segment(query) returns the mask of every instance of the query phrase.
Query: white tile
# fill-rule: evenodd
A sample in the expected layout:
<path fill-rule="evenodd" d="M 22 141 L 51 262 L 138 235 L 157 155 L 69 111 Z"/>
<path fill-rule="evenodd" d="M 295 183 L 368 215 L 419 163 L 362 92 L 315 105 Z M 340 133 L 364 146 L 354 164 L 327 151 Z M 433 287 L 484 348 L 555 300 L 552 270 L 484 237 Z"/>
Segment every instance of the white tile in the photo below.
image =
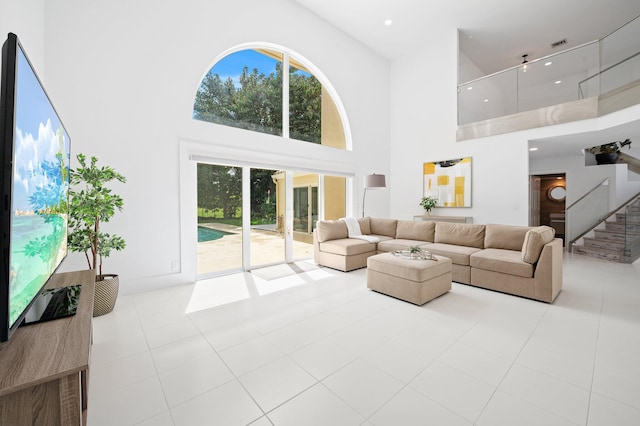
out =
<path fill-rule="evenodd" d="M 516 425 L 521 426 L 574 426 L 576 425 L 542 408 L 519 399 L 502 391 L 498 390 L 491 399 L 475 424 L 477 426 L 512 426 Z"/>
<path fill-rule="evenodd" d="M 480 349 L 475 348 L 461 342 L 457 342 L 438 358 L 438 361 L 465 373 L 490 385 L 496 387 L 504 377 L 512 363 L 507 360 Z"/>
<path fill-rule="evenodd" d="M 168 410 L 160 414 L 136 424 L 135 426 L 175 426 L 173 420 L 169 411 Z"/>
<path fill-rule="evenodd" d="M 361 425 L 365 419 L 328 389 L 323 385 L 319 383 L 291 400 L 285 404 L 268 413 L 268 417 L 275 426 L 324 426 L 331 425 L 352 426 Z"/>
<path fill-rule="evenodd" d="M 433 331 L 428 333 L 424 328 L 417 326 L 408 329 L 402 332 L 388 342 L 389 345 L 403 345 L 412 349 L 424 355 L 434 359 L 438 357 L 448 349 L 456 340 L 450 334 Z"/>
<path fill-rule="evenodd" d="M 292 359 L 317 379 L 322 379 L 333 373 L 357 358 L 357 355 L 340 345 L 328 339 L 324 339 L 307 346 L 289 355 Z"/>
<path fill-rule="evenodd" d="M 263 413 L 238 382 L 235 380 L 170 409 L 176 426 L 188 426 L 208 424 L 216 424 L 228 426 L 244 426 L 262 417 Z"/>
<path fill-rule="evenodd" d="M 206 333 L 204 335 L 208 342 L 219 352 L 229 348 L 238 344 L 244 343 L 260 336 L 260 335 L 255 329 L 255 328 L 248 324 L 239 324 L 241 325 L 232 326 L 214 330 Z"/>
<path fill-rule="evenodd" d="M 199 335 L 193 337 L 184 339 L 176 342 L 161 346 L 150 351 L 158 373 L 164 373 L 173 369 L 184 366 L 191 362 L 200 358 L 214 354 L 214 351 L 205 338 Z"/>
<path fill-rule="evenodd" d="M 193 360 L 184 366 L 164 373 L 159 376 L 169 407 L 173 407 L 179 404 L 230 381 L 234 379 L 234 377 L 226 366 L 220 359 L 216 353 L 199 359 Z"/>
<path fill-rule="evenodd" d="M 179 309 L 175 309 L 174 311 L 170 312 L 156 313 L 145 316 L 140 316 L 140 322 L 142 327 L 144 331 L 151 330 L 157 328 L 167 326 L 184 320 L 187 318 L 184 312 Z"/>
<path fill-rule="evenodd" d="M 271 410 L 317 383 L 317 380 L 298 365 L 286 357 L 283 357 L 264 366 L 252 371 L 238 378 L 245 388 L 262 409 L 263 411 L 267 412 Z"/>
<path fill-rule="evenodd" d="M 514 364 L 498 388 L 532 404 L 542 407 L 558 416 L 576 424 L 586 424 L 589 402 L 589 392 L 576 386 L 536 371 Z"/>
<path fill-rule="evenodd" d="M 422 426 L 426 425 L 451 426 L 472 426 L 472 423 L 467 421 L 458 415 L 416 391 L 410 387 L 405 387 L 368 420 L 376 426 Z"/>
<path fill-rule="evenodd" d="M 414 424 L 469 425 L 480 404 L 484 391 L 474 391 L 477 382 L 503 386 L 493 393 L 476 420 L 477 426 L 550 425 L 639 425 L 640 373 L 637 360 L 640 356 L 640 287 L 637 283 L 640 270 L 637 265 L 611 264 L 565 255 L 563 291 L 553 304 L 546 304 L 455 283 L 451 292 L 419 308 L 366 289 L 366 269 L 345 273 L 327 270 L 321 275 L 306 274 L 302 285 L 259 297 L 258 287 L 243 274 L 211 280 L 243 285 L 248 297 L 219 307 L 207 282 L 120 297 L 112 314 L 94 318 L 89 410 L 89 425 L 118 424 L 164 425 L 207 424 L 213 417 L 225 424 L 252 424 L 259 426 L 286 424 L 409 425 Z M 383 402 L 390 389 L 364 388 L 363 381 L 381 382 L 377 372 L 362 366 L 370 365 L 403 383 L 416 380 Z M 215 358 L 215 349 L 223 355 L 218 362 L 203 362 L 206 357 Z M 312 382 L 325 379 L 336 392 Z M 173 402 L 185 400 L 169 409 L 167 399 Z M 278 343 L 280 348 L 263 336 L 261 331 Z M 373 415 L 367 419 L 354 408 Z M 289 377 L 273 385 L 275 377 Z M 258 404 L 274 408 L 266 413 Z M 412 388 L 417 385 L 428 396 Z M 241 376 L 246 385 L 233 378 Z"/>
<path fill-rule="evenodd" d="M 514 360 L 523 348 L 528 339 L 530 334 L 525 330 L 516 327 L 512 327 L 507 321 L 499 322 L 495 320 L 483 320 L 468 331 L 465 335 L 461 337 L 460 341 L 498 356 L 510 360 Z"/>
<path fill-rule="evenodd" d="M 219 353 L 221 357 L 237 377 L 245 374 L 259 367 L 267 364 L 285 355 L 286 354 L 262 336 L 247 342 L 227 349 Z"/>
<path fill-rule="evenodd" d="M 389 374 L 381 370 L 364 360 L 358 359 L 330 376 L 323 380 L 323 384 L 335 393 L 343 400 L 363 416 L 367 418 L 380 408 L 396 393 L 405 385 L 402 382 Z"/>
<path fill-rule="evenodd" d="M 495 391 L 495 387 L 491 386 L 453 368 L 439 362 L 435 361 L 411 382 L 410 386 L 431 399 L 437 402 L 471 422 L 476 420 Z"/>
<path fill-rule="evenodd" d="M 365 354 L 362 358 L 405 383 L 407 383 L 414 378 L 429 365 L 433 362 L 433 359 L 419 352 L 404 345 L 396 344 L 386 344 L 384 343 Z"/>
<path fill-rule="evenodd" d="M 111 338 L 105 339 L 104 336 L 95 336 L 91 351 L 91 357 L 92 367 L 104 363 L 148 351 L 149 349 L 145 336 L 141 329 L 132 329 L 129 334 L 123 334 L 115 338 Z"/>
<path fill-rule="evenodd" d="M 250 423 L 250 425 L 248 426 L 273 426 L 271 422 L 268 418 L 269 417 L 264 416 L 254 422 Z"/>
<path fill-rule="evenodd" d="M 101 397 L 105 394 L 111 393 L 119 389 L 156 376 L 156 370 L 149 352 L 145 351 L 138 354 L 104 363 L 97 368 L 92 368 L 89 382 L 91 394 L 97 398 Z"/>
<path fill-rule="evenodd" d="M 612 400 L 603 396 L 593 393 L 591 397 L 591 401 L 589 411 L 588 426 L 609 426 L 613 425 L 620 426 L 635 426 L 640 425 L 640 409 L 635 408 Z"/>
<path fill-rule="evenodd" d="M 162 326 L 145 331 L 145 335 L 150 348 L 154 348 L 171 343 L 200 334 L 200 332 L 194 324 L 186 317 L 185 318 L 177 322 L 172 323 L 168 325 Z"/>
<path fill-rule="evenodd" d="M 99 426 L 125 425 L 137 423 L 164 412 L 168 409 L 160 383 L 157 377 L 153 377 L 120 389 L 116 392 L 107 393 L 98 398 L 94 398 L 90 395 L 88 406 L 88 424 Z"/>
<path fill-rule="evenodd" d="M 265 335 L 266 338 L 285 353 L 290 353 L 319 340 L 328 335 L 329 331 L 322 329 L 321 325 L 303 321 L 295 324 L 284 327 Z"/>
<path fill-rule="evenodd" d="M 606 397 L 631 406 L 635 408 L 640 408 L 640 378 L 637 373 L 637 366 L 635 371 L 624 370 L 620 370 L 614 366 L 604 365 L 598 361 L 594 373 L 594 377 L 592 391 Z"/>
<path fill-rule="evenodd" d="M 529 341 L 518 356 L 515 363 L 557 378 L 580 387 L 586 390 L 590 390 L 592 382 L 595 358 L 595 350 L 588 353 L 584 353 L 569 355 L 564 351 L 558 352 L 551 350 L 544 343 Z"/>
<path fill-rule="evenodd" d="M 361 355 L 369 351 L 390 338 L 386 335 L 378 333 L 375 328 L 364 320 L 347 327 L 327 337 L 327 339 L 335 343 L 356 354 Z"/>

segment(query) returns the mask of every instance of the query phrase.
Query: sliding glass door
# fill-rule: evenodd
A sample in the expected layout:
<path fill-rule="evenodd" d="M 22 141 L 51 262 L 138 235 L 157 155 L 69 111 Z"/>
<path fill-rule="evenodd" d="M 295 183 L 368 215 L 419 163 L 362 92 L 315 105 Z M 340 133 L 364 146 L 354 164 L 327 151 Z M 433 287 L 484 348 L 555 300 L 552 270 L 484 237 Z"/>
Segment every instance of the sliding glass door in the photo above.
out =
<path fill-rule="evenodd" d="M 285 245 L 285 233 L 284 214 L 278 211 L 278 205 L 285 201 L 279 200 L 276 183 L 282 172 L 275 170 L 251 168 L 249 191 L 251 216 L 250 221 L 250 244 L 249 248 L 250 258 L 250 268 L 265 265 L 285 262 L 286 258 Z"/>
<path fill-rule="evenodd" d="M 240 167 L 198 163 L 197 168 L 197 214 L 198 220 L 197 269 L 198 275 L 209 274 L 222 271 L 242 268 L 243 264 L 242 257 L 242 171 Z"/>
<path fill-rule="evenodd" d="M 197 185 L 198 251 L 197 270 L 199 276 L 216 275 L 235 270 L 249 270 L 257 267 L 313 257 L 313 232 L 319 218 L 336 219 L 345 216 L 346 196 L 346 178 L 314 173 L 250 167 L 246 166 L 197 163 Z"/>

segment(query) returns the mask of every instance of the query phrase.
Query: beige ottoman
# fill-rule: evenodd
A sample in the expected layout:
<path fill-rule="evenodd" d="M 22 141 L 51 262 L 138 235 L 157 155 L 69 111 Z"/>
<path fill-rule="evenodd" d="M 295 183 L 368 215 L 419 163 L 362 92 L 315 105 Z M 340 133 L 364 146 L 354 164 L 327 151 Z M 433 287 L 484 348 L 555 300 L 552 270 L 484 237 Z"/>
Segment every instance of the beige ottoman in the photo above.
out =
<path fill-rule="evenodd" d="M 451 290 L 452 272 L 452 263 L 450 259 L 442 256 L 433 256 L 438 260 L 412 260 L 397 257 L 391 253 L 384 253 L 369 257 L 367 261 L 367 287 L 373 290 L 393 297 L 419 305 L 423 304 Z"/>

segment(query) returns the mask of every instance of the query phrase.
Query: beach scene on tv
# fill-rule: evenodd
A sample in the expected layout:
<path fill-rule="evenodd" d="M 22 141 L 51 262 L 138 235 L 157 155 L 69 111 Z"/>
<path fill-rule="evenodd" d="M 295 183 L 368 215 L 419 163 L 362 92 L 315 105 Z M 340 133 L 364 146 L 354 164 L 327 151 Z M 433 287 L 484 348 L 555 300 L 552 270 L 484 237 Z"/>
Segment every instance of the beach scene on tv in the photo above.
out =
<path fill-rule="evenodd" d="M 18 84 L 16 94 L 16 105 L 14 137 L 14 147 L 10 271 L 10 294 L 9 325 L 13 324 L 66 256 L 69 168 L 70 155 L 69 138 L 58 117 L 21 50 L 18 59 Z"/>

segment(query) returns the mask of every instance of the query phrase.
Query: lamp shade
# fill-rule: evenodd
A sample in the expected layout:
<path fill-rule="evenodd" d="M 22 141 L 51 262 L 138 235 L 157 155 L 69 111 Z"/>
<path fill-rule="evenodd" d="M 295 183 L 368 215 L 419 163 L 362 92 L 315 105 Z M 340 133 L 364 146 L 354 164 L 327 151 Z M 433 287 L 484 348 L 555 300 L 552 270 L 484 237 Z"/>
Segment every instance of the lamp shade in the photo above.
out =
<path fill-rule="evenodd" d="M 364 181 L 364 187 L 368 189 L 381 188 L 386 188 L 386 180 L 385 175 L 381 174 L 374 174 L 369 175 L 365 176 Z"/>

